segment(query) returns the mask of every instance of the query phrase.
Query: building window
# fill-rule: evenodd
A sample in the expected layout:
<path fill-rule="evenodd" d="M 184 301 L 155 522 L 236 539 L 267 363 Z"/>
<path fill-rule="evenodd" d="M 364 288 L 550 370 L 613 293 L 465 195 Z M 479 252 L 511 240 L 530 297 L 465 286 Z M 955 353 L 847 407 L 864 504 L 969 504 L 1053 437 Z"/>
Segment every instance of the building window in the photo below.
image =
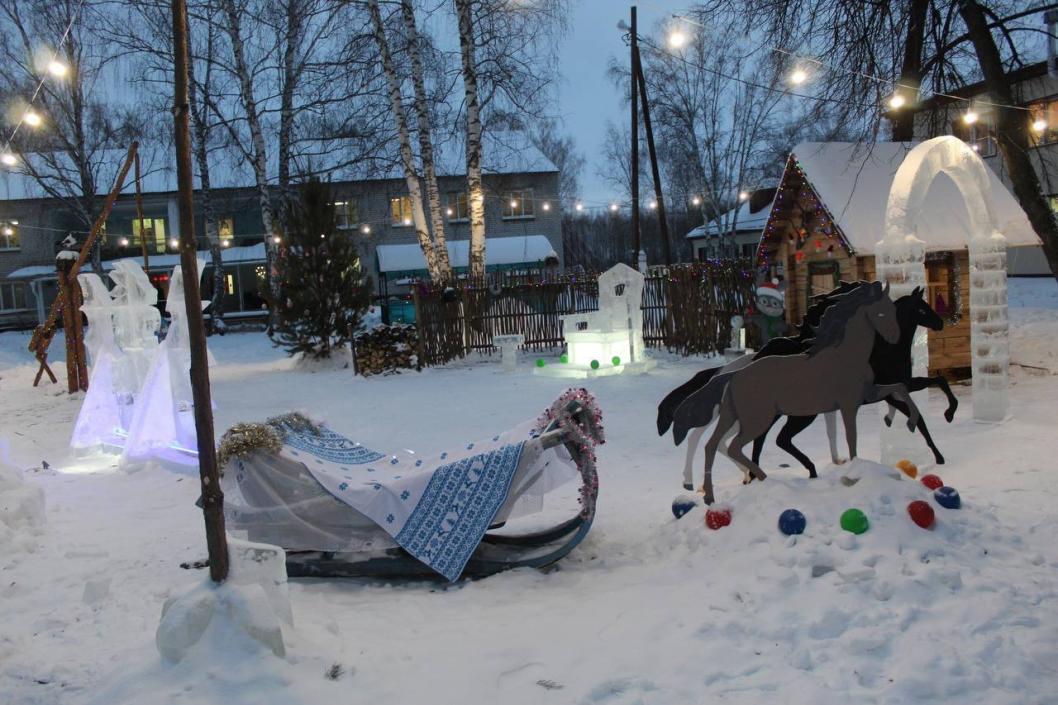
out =
<path fill-rule="evenodd" d="M 390 198 L 391 225 L 396 226 L 408 226 L 412 225 L 412 209 L 410 196 L 402 196 Z"/>
<path fill-rule="evenodd" d="M 467 192 L 451 192 L 447 194 L 447 202 L 446 215 L 450 221 L 464 221 L 469 219 L 469 210 Z"/>
<path fill-rule="evenodd" d="M 953 252 L 936 252 L 927 254 L 925 264 L 927 284 L 926 301 L 936 313 L 950 323 L 957 323 L 961 316 L 961 303 L 959 295 L 959 275 Z"/>
<path fill-rule="evenodd" d="M 225 273 L 225 293 L 230 296 L 233 296 L 235 293 L 235 279 L 233 274 L 229 273 Z"/>
<path fill-rule="evenodd" d="M 23 282 L 8 282 L 6 283 L 0 283 L 0 310 L 6 311 L 27 309 L 26 287 Z"/>
<path fill-rule="evenodd" d="M 7 221 L 0 221 L 0 250 L 7 250 L 20 249 L 20 245 L 19 226 L 18 221 L 12 220 Z"/>
<path fill-rule="evenodd" d="M 961 118 L 952 123 L 952 134 L 958 137 L 971 146 L 981 157 L 988 157 L 995 156 L 997 150 L 995 126 L 993 122 L 985 118 L 981 118 L 972 125 L 966 125 Z"/>
<path fill-rule="evenodd" d="M 1035 140 L 1035 144 L 1049 144 L 1058 142 L 1058 100 L 1049 101 L 1029 105 L 1029 133 Z M 1037 124 L 1042 124 L 1042 129 L 1036 129 Z"/>
<path fill-rule="evenodd" d="M 741 245 L 741 258 L 753 258 L 755 254 L 757 247 L 757 243 L 745 243 Z"/>
<path fill-rule="evenodd" d="M 227 217 L 223 217 L 218 220 L 218 235 L 222 243 L 225 241 L 231 241 L 234 236 L 233 218 L 229 216 Z"/>
<path fill-rule="evenodd" d="M 807 300 L 811 301 L 813 297 L 828 293 L 838 286 L 840 277 L 840 268 L 837 262 L 831 260 L 827 261 L 814 261 L 808 263 L 807 276 L 808 289 L 807 294 Z"/>
<path fill-rule="evenodd" d="M 163 253 L 167 251 L 168 243 L 166 237 L 166 231 L 165 218 L 142 218 L 142 236 L 141 232 L 141 220 L 137 218 L 132 220 L 133 244 L 145 242 L 157 253 Z"/>
<path fill-rule="evenodd" d="M 338 201 L 333 204 L 335 210 L 336 224 L 339 229 L 355 229 L 359 224 L 360 220 L 358 210 L 358 202 L 354 200 L 348 200 L 344 201 Z"/>
<path fill-rule="evenodd" d="M 510 191 L 504 194 L 503 212 L 502 218 L 531 218 L 535 216 L 533 194 L 531 188 L 526 190 Z"/>

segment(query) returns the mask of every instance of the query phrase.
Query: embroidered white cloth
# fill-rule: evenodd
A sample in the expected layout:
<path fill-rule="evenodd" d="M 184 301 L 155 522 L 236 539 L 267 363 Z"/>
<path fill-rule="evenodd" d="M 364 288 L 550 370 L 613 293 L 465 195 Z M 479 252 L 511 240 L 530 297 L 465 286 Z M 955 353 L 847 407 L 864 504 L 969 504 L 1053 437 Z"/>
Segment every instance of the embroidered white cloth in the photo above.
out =
<path fill-rule="evenodd" d="M 280 454 L 287 460 L 302 463 L 322 486 L 337 499 L 373 520 L 410 554 L 451 581 L 458 578 L 478 543 L 505 503 L 521 462 L 539 464 L 541 472 L 532 476 L 535 490 L 542 493 L 575 476 L 566 463 L 554 463 L 538 454 L 525 458 L 526 442 L 536 435 L 531 421 L 487 440 L 469 443 L 458 450 L 443 452 L 427 458 L 406 451 L 398 455 L 385 455 L 323 427 L 317 431 L 285 427 L 286 438 Z"/>

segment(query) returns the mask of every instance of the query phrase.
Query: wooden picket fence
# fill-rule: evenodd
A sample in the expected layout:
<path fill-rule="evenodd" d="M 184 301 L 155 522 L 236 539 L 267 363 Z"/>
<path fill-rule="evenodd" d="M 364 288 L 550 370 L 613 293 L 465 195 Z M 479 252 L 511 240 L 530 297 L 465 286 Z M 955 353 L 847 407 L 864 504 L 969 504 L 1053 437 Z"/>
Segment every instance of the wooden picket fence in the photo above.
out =
<path fill-rule="evenodd" d="M 542 272 L 501 272 L 476 280 L 462 280 L 451 286 L 436 286 L 423 282 L 413 286 L 419 364 L 424 366 L 441 365 L 475 351 L 490 354 L 495 351 L 493 335 L 520 334 L 526 339 L 522 349 L 534 351 L 557 348 L 564 344 L 560 316 L 598 309 L 598 273 L 559 275 Z M 709 261 L 652 269 L 645 279 L 642 304 L 645 345 L 687 355 L 721 352 L 730 342 L 730 317 L 744 313 L 752 300 L 754 277 L 749 261 Z"/>

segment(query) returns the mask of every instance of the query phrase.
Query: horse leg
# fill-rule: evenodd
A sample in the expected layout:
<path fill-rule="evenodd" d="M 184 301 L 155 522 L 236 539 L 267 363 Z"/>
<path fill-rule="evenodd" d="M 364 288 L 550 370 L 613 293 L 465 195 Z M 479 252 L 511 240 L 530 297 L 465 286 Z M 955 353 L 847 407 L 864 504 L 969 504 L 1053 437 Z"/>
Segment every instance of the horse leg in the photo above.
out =
<path fill-rule="evenodd" d="M 904 402 L 909 409 L 907 428 L 912 432 L 916 429 L 920 416 L 920 412 L 909 394 L 906 386 L 900 383 L 881 385 L 870 385 L 865 396 L 865 401 L 872 403 L 882 400 L 888 397 L 893 397 Z"/>
<path fill-rule="evenodd" d="M 847 461 L 838 455 L 837 441 L 836 412 L 830 411 L 824 413 L 826 428 L 832 461 L 836 465 L 840 465 Z"/>
<path fill-rule="evenodd" d="M 693 460 L 696 450 L 701 438 L 705 434 L 706 427 L 698 427 L 691 430 L 688 435 L 685 464 L 683 479 L 683 486 L 685 490 L 693 491 Z"/>
<path fill-rule="evenodd" d="M 945 464 L 945 459 L 935 444 L 931 436 L 925 423 L 924 418 L 920 417 L 916 428 L 923 437 L 931 451 L 934 453 L 935 462 L 939 465 Z M 891 405 L 905 415 L 909 415 L 909 409 L 901 401 L 895 400 L 888 400 Z"/>
<path fill-rule="evenodd" d="M 728 447 L 728 455 L 732 460 L 748 470 L 748 471 L 753 478 L 763 481 L 767 477 L 765 472 L 755 463 L 749 458 L 745 456 L 743 450 L 744 446 L 754 438 L 754 434 L 741 429 Z"/>
<path fill-rule="evenodd" d="M 816 468 L 810 458 L 793 445 L 792 438 L 809 426 L 814 420 L 815 416 L 802 416 L 796 417 L 790 416 L 777 437 L 776 445 L 798 460 L 809 472 L 809 477 L 813 479 L 817 478 Z"/>
<path fill-rule="evenodd" d="M 712 468 L 721 439 L 734 423 L 733 415 L 722 411 L 720 418 L 714 431 L 705 446 L 705 457 L 703 487 L 703 499 L 706 505 L 711 504 L 715 501 L 711 477 Z"/>
<path fill-rule="evenodd" d="M 781 416 L 779 415 L 774 418 L 766 431 L 755 438 L 753 442 L 752 457 L 753 463 L 759 466 L 760 458 L 766 439 L 768 433 Z M 744 480 L 744 484 L 748 484 L 753 478 L 743 469 L 746 476 Z"/>
<path fill-rule="evenodd" d="M 909 380 L 907 386 L 909 392 L 914 392 L 931 387 L 935 387 L 940 388 L 947 398 L 948 403 L 948 407 L 944 413 L 944 416 L 947 422 L 951 423 L 958 407 L 958 400 L 954 395 L 947 380 L 941 375 L 929 377 L 914 377 Z"/>
<path fill-rule="evenodd" d="M 850 460 L 857 457 L 857 431 L 856 420 L 859 404 L 842 406 L 840 409 L 845 432 L 846 440 L 848 447 Z"/>
<path fill-rule="evenodd" d="M 895 416 L 895 410 L 891 403 L 888 407 L 887 411 L 883 418 L 884 423 L 887 427 L 891 427 L 893 420 Z"/>

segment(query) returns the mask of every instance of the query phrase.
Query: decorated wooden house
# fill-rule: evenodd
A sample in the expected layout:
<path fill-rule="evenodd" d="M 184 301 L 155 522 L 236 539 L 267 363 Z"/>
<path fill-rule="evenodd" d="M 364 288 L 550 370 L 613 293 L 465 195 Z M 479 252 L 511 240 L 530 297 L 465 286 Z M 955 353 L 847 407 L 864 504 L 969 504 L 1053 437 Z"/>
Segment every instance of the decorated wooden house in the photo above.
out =
<path fill-rule="evenodd" d="M 887 202 L 895 175 L 914 144 L 894 143 L 800 143 L 790 155 L 757 252 L 757 263 L 764 277 L 781 279 L 785 292 L 787 322 L 798 325 L 812 297 L 829 291 L 841 280 L 878 280 L 875 259 L 876 247 L 883 238 Z M 915 236 L 926 243 L 927 301 L 945 320 L 945 330 L 929 333 L 929 374 L 943 373 L 952 376 L 968 376 L 971 365 L 969 306 L 970 263 L 967 248 L 970 214 L 954 181 L 943 172 L 931 181 L 925 199 L 926 206 L 918 219 Z M 1018 248 L 1039 245 L 1039 241 L 1020 206 L 994 173 L 986 167 L 992 188 L 996 227 L 1008 240 L 1008 262 L 1018 257 Z"/>

